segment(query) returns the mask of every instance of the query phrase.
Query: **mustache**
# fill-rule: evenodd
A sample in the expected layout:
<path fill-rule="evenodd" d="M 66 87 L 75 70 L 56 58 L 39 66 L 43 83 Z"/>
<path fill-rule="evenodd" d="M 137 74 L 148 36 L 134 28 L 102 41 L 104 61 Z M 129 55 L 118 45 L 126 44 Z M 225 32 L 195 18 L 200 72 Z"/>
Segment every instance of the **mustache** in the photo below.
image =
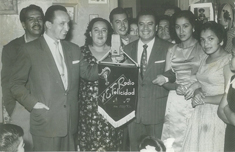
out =
<path fill-rule="evenodd" d="M 39 24 L 37 24 L 33 25 L 33 29 L 35 27 L 37 27 L 41 28 L 42 26 Z"/>

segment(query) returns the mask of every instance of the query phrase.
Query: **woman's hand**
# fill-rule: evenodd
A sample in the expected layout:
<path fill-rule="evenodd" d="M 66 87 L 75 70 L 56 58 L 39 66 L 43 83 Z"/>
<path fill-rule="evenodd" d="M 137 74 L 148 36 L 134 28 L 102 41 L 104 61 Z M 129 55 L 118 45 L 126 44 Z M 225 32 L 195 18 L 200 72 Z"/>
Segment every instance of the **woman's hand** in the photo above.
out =
<path fill-rule="evenodd" d="M 201 87 L 200 83 L 198 82 L 196 82 L 191 85 L 189 87 L 186 91 L 184 97 L 185 95 L 185 99 L 188 100 L 194 96 L 194 94 L 195 90 Z"/>
<path fill-rule="evenodd" d="M 153 84 L 156 84 L 161 86 L 166 83 L 166 80 L 163 75 L 157 75 L 157 78 L 152 81 Z"/>
<path fill-rule="evenodd" d="M 205 96 L 198 88 L 197 90 L 195 90 L 194 96 L 191 101 L 192 101 L 192 106 L 193 108 L 199 105 L 201 105 L 205 104 L 204 100 Z"/>
<path fill-rule="evenodd" d="M 184 95 L 187 89 L 187 86 L 181 85 L 179 85 L 176 90 L 176 93 L 179 95 Z"/>

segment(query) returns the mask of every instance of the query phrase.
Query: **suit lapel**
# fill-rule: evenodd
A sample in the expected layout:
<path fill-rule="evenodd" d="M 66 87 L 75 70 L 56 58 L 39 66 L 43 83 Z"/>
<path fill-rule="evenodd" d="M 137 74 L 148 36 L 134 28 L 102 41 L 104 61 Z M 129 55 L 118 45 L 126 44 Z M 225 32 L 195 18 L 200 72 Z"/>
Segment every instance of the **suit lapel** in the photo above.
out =
<path fill-rule="evenodd" d="M 157 38 L 155 38 L 155 41 L 153 46 L 151 52 L 149 59 L 148 64 L 145 75 L 146 77 L 150 74 L 148 74 L 151 70 L 155 63 L 154 63 L 157 59 L 158 61 L 158 58 L 160 54 L 158 53 L 161 49 L 160 48 L 159 43 Z"/>
<path fill-rule="evenodd" d="M 137 61 L 138 47 L 138 42 L 137 40 L 134 44 L 133 42 L 131 56 L 132 56 L 134 61 L 138 63 Z"/>
<path fill-rule="evenodd" d="M 55 77 L 55 79 L 60 81 L 60 87 L 62 87 L 64 89 L 63 83 L 59 72 L 56 64 L 52 54 L 49 47 L 46 42 L 43 36 L 39 38 L 41 44 L 42 54 L 42 60 L 43 60 L 42 62 L 47 64 L 48 71 L 50 72 L 53 77 Z"/>

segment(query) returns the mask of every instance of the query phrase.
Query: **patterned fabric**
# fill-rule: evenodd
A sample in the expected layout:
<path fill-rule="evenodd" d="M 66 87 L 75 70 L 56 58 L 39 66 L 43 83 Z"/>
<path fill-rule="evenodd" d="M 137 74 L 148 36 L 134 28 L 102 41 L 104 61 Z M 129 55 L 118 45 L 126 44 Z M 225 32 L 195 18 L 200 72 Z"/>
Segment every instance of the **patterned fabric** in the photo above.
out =
<path fill-rule="evenodd" d="M 143 79 L 145 71 L 146 71 L 147 63 L 147 49 L 148 45 L 144 44 L 146 45 L 143 45 L 143 50 L 141 58 L 141 65 L 140 70 L 140 74 L 142 78 Z"/>
<path fill-rule="evenodd" d="M 235 44 L 232 44 L 235 42 L 235 28 L 230 28 L 227 32 L 227 39 L 225 47 L 225 50 L 229 53 L 231 53 L 233 48 L 233 45 L 235 45 Z"/>
<path fill-rule="evenodd" d="M 196 107 L 189 121 L 189 126 L 187 129 L 186 137 L 184 143 L 182 152 L 196 151 L 215 152 L 224 152 L 224 143 L 225 129 L 226 125 L 217 115 L 218 105 L 212 104 L 206 104 L 204 105 L 200 105 Z M 202 89 L 206 96 L 211 96 L 222 95 L 224 92 L 224 83 L 225 85 L 224 78 L 223 69 L 225 65 L 227 65 L 232 55 L 228 54 L 219 58 L 218 60 L 207 64 L 206 61 L 207 57 L 203 59 L 197 74 L 196 76 L 202 87 Z"/>
<path fill-rule="evenodd" d="M 123 133 L 123 132 L 122 128 L 115 128 L 104 119 L 98 112 L 98 102 L 96 98 L 98 94 L 98 81 L 91 82 L 83 79 L 81 79 L 80 86 L 79 97 L 80 95 L 80 113 L 78 131 L 78 145 L 81 151 L 93 151 L 102 150 L 111 151 L 115 151 L 119 150 L 122 143 Z M 89 62 L 88 63 L 92 65 L 97 64 L 97 60 L 92 54 L 88 46 L 84 46 L 81 48 L 85 60 Z"/>

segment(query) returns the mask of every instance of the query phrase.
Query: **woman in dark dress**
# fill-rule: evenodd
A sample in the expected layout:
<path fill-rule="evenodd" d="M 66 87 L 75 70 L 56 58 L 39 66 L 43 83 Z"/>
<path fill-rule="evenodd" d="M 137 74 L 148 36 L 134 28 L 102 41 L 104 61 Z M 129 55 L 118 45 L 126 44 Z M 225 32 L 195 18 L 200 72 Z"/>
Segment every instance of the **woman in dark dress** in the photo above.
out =
<path fill-rule="evenodd" d="M 96 98 L 98 95 L 98 81 L 93 82 L 81 79 L 80 86 L 80 92 L 79 90 L 80 98 L 80 114 L 78 130 L 78 146 L 81 151 L 118 151 L 122 142 L 123 131 L 119 128 L 115 128 L 101 116 L 98 112 L 98 102 Z M 86 36 L 85 45 L 81 47 L 82 52 L 85 60 L 91 65 L 97 64 L 97 61 L 101 60 L 106 53 L 110 51 L 111 36 L 112 30 L 111 26 L 107 20 L 100 18 L 96 18 L 91 20 L 87 28 L 85 35 Z"/>
<path fill-rule="evenodd" d="M 232 52 L 233 56 L 231 60 L 229 65 L 228 65 L 224 68 L 225 82 L 227 82 L 227 85 L 226 90 L 218 109 L 218 115 L 227 125 L 225 133 L 225 140 L 224 151 L 235 151 L 235 108 L 235 56 L 234 55 L 235 47 Z"/>

